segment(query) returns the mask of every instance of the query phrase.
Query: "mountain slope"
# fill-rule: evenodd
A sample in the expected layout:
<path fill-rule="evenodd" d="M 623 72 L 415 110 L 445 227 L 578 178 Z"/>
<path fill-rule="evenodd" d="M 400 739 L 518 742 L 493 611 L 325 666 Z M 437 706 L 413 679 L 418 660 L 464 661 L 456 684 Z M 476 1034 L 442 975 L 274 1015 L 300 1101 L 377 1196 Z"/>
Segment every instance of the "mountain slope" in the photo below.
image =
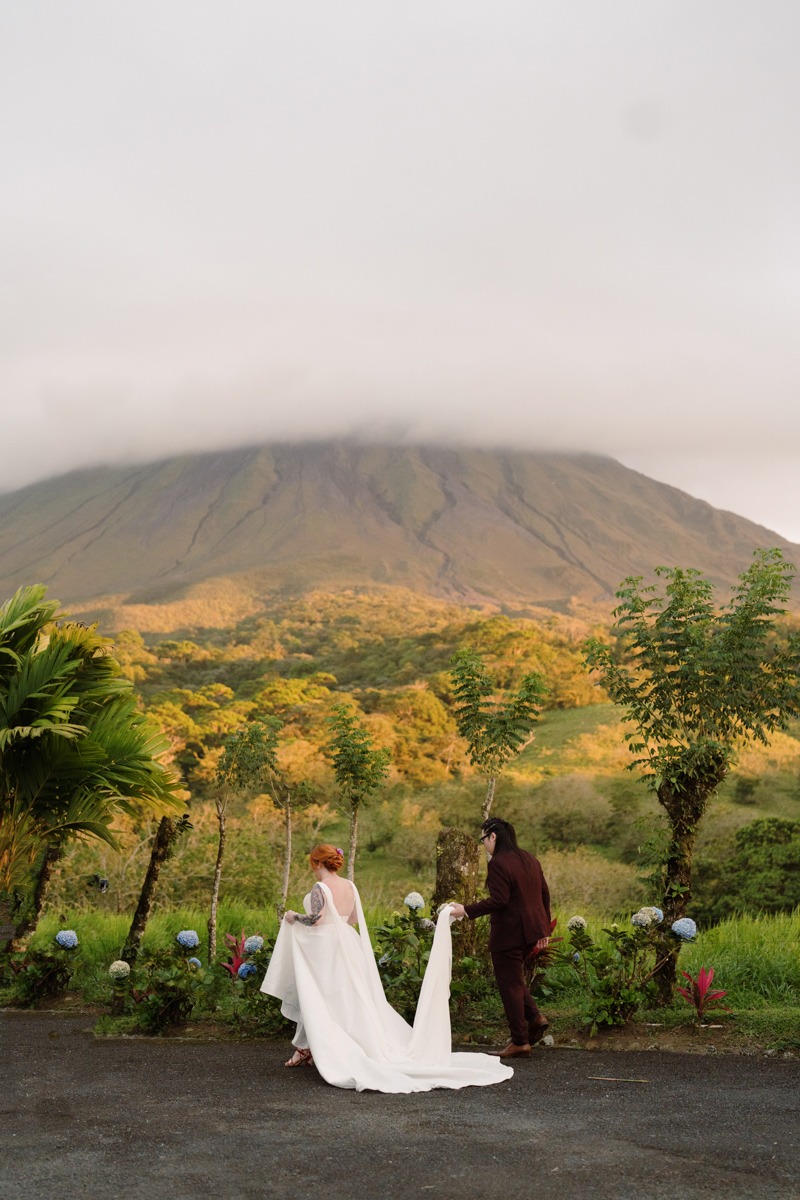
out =
<path fill-rule="evenodd" d="M 267 446 L 176 458 L 144 466 L 105 468 L 73 473 L 0 497 L 0 596 L 26 582 L 45 581 L 64 604 L 81 608 L 103 597 L 143 604 L 169 599 L 207 581 L 248 574 L 261 590 L 388 583 L 468 603 L 492 602 L 517 610 L 538 606 L 561 607 L 570 596 L 592 603 L 607 603 L 624 575 L 646 573 L 658 563 L 698 566 L 718 584 L 731 585 L 757 546 L 779 545 L 790 559 L 799 549 L 763 528 L 598 456 L 499 452 L 435 447 L 379 446 L 336 442 Z"/>

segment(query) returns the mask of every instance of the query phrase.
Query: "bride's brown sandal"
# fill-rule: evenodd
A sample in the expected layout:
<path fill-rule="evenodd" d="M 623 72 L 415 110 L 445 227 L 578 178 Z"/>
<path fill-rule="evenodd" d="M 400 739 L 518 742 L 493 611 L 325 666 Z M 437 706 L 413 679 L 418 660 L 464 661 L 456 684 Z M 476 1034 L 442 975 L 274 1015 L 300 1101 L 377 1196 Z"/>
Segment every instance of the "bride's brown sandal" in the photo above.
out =
<path fill-rule="evenodd" d="M 310 1049 L 297 1048 L 291 1059 L 285 1062 L 284 1067 L 291 1068 L 302 1066 L 313 1066 L 313 1058 Z"/>

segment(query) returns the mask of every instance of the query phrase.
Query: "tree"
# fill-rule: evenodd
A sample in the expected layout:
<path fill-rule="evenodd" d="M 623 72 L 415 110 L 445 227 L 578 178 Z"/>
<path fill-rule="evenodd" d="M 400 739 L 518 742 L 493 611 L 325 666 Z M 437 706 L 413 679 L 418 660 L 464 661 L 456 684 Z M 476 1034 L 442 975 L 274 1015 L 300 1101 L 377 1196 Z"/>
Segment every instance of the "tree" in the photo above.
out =
<path fill-rule="evenodd" d="M 467 740 L 470 762 L 487 777 L 488 785 L 482 808 L 482 821 L 488 819 L 494 796 L 496 781 L 506 764 L 528 744 L 532 737 L 531 730 L 538 717 L 546 688 L 541 676 L 537 671 L 524 674 L 516 691 L 504 700 L 495 699 L 496 685 L 487 673 L 483 660 L 474 649 L 464 648 L 457 652 L 452 661 L 453 691 L 456 703 L 455 716 L 459 734 Z"/>
<path fill-rule="evenodd" d="M 277 772 L 277 736 L 282 723 L 275 718 L 253 720 L 226 737 L 223 753 L 217 765 L 215 803 L 219 827 L 218 849 L 214 875 L 208 929 L 209 938 L 208 959 L 209 965 L 213 964 L 216 954 L 217 910 L 226 835 L 226 814 L 228 790 L 240 791 L 248 789 L 259 790 L 267 784 L 270 772 Z"/>
<path fill-rule="evenodd" d="M 219 846 L 212 898 L 212 915 L 209 921 L 209 962 L 213 961 L 216 944 L 216 913 L 225 837 L 226 788 L 236 791 L 259 790 L 268 787 L 274 803 L 284 813 L 285 847 L 284 867 L 281 894 L 276 907 L 280 919 L 285 911 L 289 885 L 292 855 L 292 818 L 295 810 L 310 803 L 312 799 L 311 788 L 303 781 L 297 781 L 281 767 L 279 759 L 279 738 L 284 723 L 279 717 L 256 717 L 228 737 L 216 771 L 217 786 L 216 805 L 220 829 Z"/>
<path fill-rule="evenodd" d="M 740 913 L 790 913 L 800 905 L 800 821 L 775 818 L 763 818 L 748 824 L 736 832 L 734 844 L 723 857 L 718 856 L 697 865 L 697 889 L 702 915 L 714 922 Z"/>
<path fill-rule="evenodd" d="M 125 943 L 120 957 L 132 966 L 136 961 L 141 943 L 153 905 L 157 885 L 161 870 L 174 851 L 178 838 L 192 828 L 188 813 L 178 819 L 165 815 L 160 820 L 152 843 L 148 865 L 137 905 Z"/>
<path fill-rule="evenodd" d="M 668 923 L 684 915 L 691 895 L 692 861 L 697 828 L 712 795 L 729 772 L 737 747 L 752 741 L 768 744 L 770 735 L 798 711 L 800 700 L 800 635 L 791 634 L 782 645 L 776 636 L 776 618 L 784 612 L 793 570 L 775 549 L 757 551 L 749 568 L 741 574 L 731 601 L 719 611 L 714 606 L 712 585 L 698 570 L 658 567 L 655 574 L 666 581 L 661 595 L 657 585 L 644 586 L 640 576 L 626 579 L 617 595 L 621 602 L 614 611 L 619 642 L 617 649 L 595 637 L 586 642 L 586 660 L 630 724 L 627 740 L 634 757 L 632 769 L 639 768 L 648 787 L 654 792 L 668 820 L 668 842 L 663 867 L 663 910 Z M 658 975 L 661 1001 L 669 1002 L 675 977 L 677 950 Z"/>
<path fill-rule="evenodd" d="M 117 847 L 111 826 L 117 811 L 139 814 L 144 806 L 163 811 L 180 805 L 176 781 L 160 759 L 168 744 L 138 709 L 134 693 L 112 653 L 112 643 L 90 627 L 65 619 L 57 602 L 45 600 L 46 588 L 39 585 L 19 589 L 0 611 L 0 886 L 13 926 L 12 942 L 34 929 L 41 913 L 50 876 L 70 839 L 79 836 L 98 837 Z"/>
<path fill-rule="evenodd" d="M 385 749 L 373 749 L 372 740 L 365 726 L 358 719 L 350 705 L 335 705 L 328 722 L 332 732 L 326 750 L 332 764 L 342 799 L 350 810 L 350 832 L 348 858 L 348 878 L 353 881 L 357 841 L 359 808 L 380 786 L 388 772 L 389 752 Z"/>

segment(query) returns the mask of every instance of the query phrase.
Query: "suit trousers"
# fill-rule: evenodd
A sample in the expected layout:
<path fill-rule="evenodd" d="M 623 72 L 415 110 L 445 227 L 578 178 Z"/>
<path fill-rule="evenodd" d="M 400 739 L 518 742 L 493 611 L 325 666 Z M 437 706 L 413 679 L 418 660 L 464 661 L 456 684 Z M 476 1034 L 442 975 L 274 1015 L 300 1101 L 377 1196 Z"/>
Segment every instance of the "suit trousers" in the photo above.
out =
<path fill-rule="evenodd" d="M 523 1045 L 529 1042 L 528 1023 L 539 1015 L 539 1010 L 525 982 L 524 975 L 524 963 L 533 947 L 525 946 L 499 951 L 490 951 L 496 980 L 511 1034 L 511 1041 L 517 1045 Z"/>

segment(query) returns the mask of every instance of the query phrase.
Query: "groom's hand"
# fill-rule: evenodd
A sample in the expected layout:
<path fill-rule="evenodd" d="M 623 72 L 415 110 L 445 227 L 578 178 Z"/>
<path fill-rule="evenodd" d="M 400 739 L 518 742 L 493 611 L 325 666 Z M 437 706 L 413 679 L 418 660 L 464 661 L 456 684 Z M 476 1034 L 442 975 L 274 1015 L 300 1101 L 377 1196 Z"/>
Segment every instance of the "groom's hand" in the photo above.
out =
<path fill-rule="evenodd" d="M 457 920 L 466 916 L 464 905 L 456 902 L 451 905 L 451 916 Z"/>

